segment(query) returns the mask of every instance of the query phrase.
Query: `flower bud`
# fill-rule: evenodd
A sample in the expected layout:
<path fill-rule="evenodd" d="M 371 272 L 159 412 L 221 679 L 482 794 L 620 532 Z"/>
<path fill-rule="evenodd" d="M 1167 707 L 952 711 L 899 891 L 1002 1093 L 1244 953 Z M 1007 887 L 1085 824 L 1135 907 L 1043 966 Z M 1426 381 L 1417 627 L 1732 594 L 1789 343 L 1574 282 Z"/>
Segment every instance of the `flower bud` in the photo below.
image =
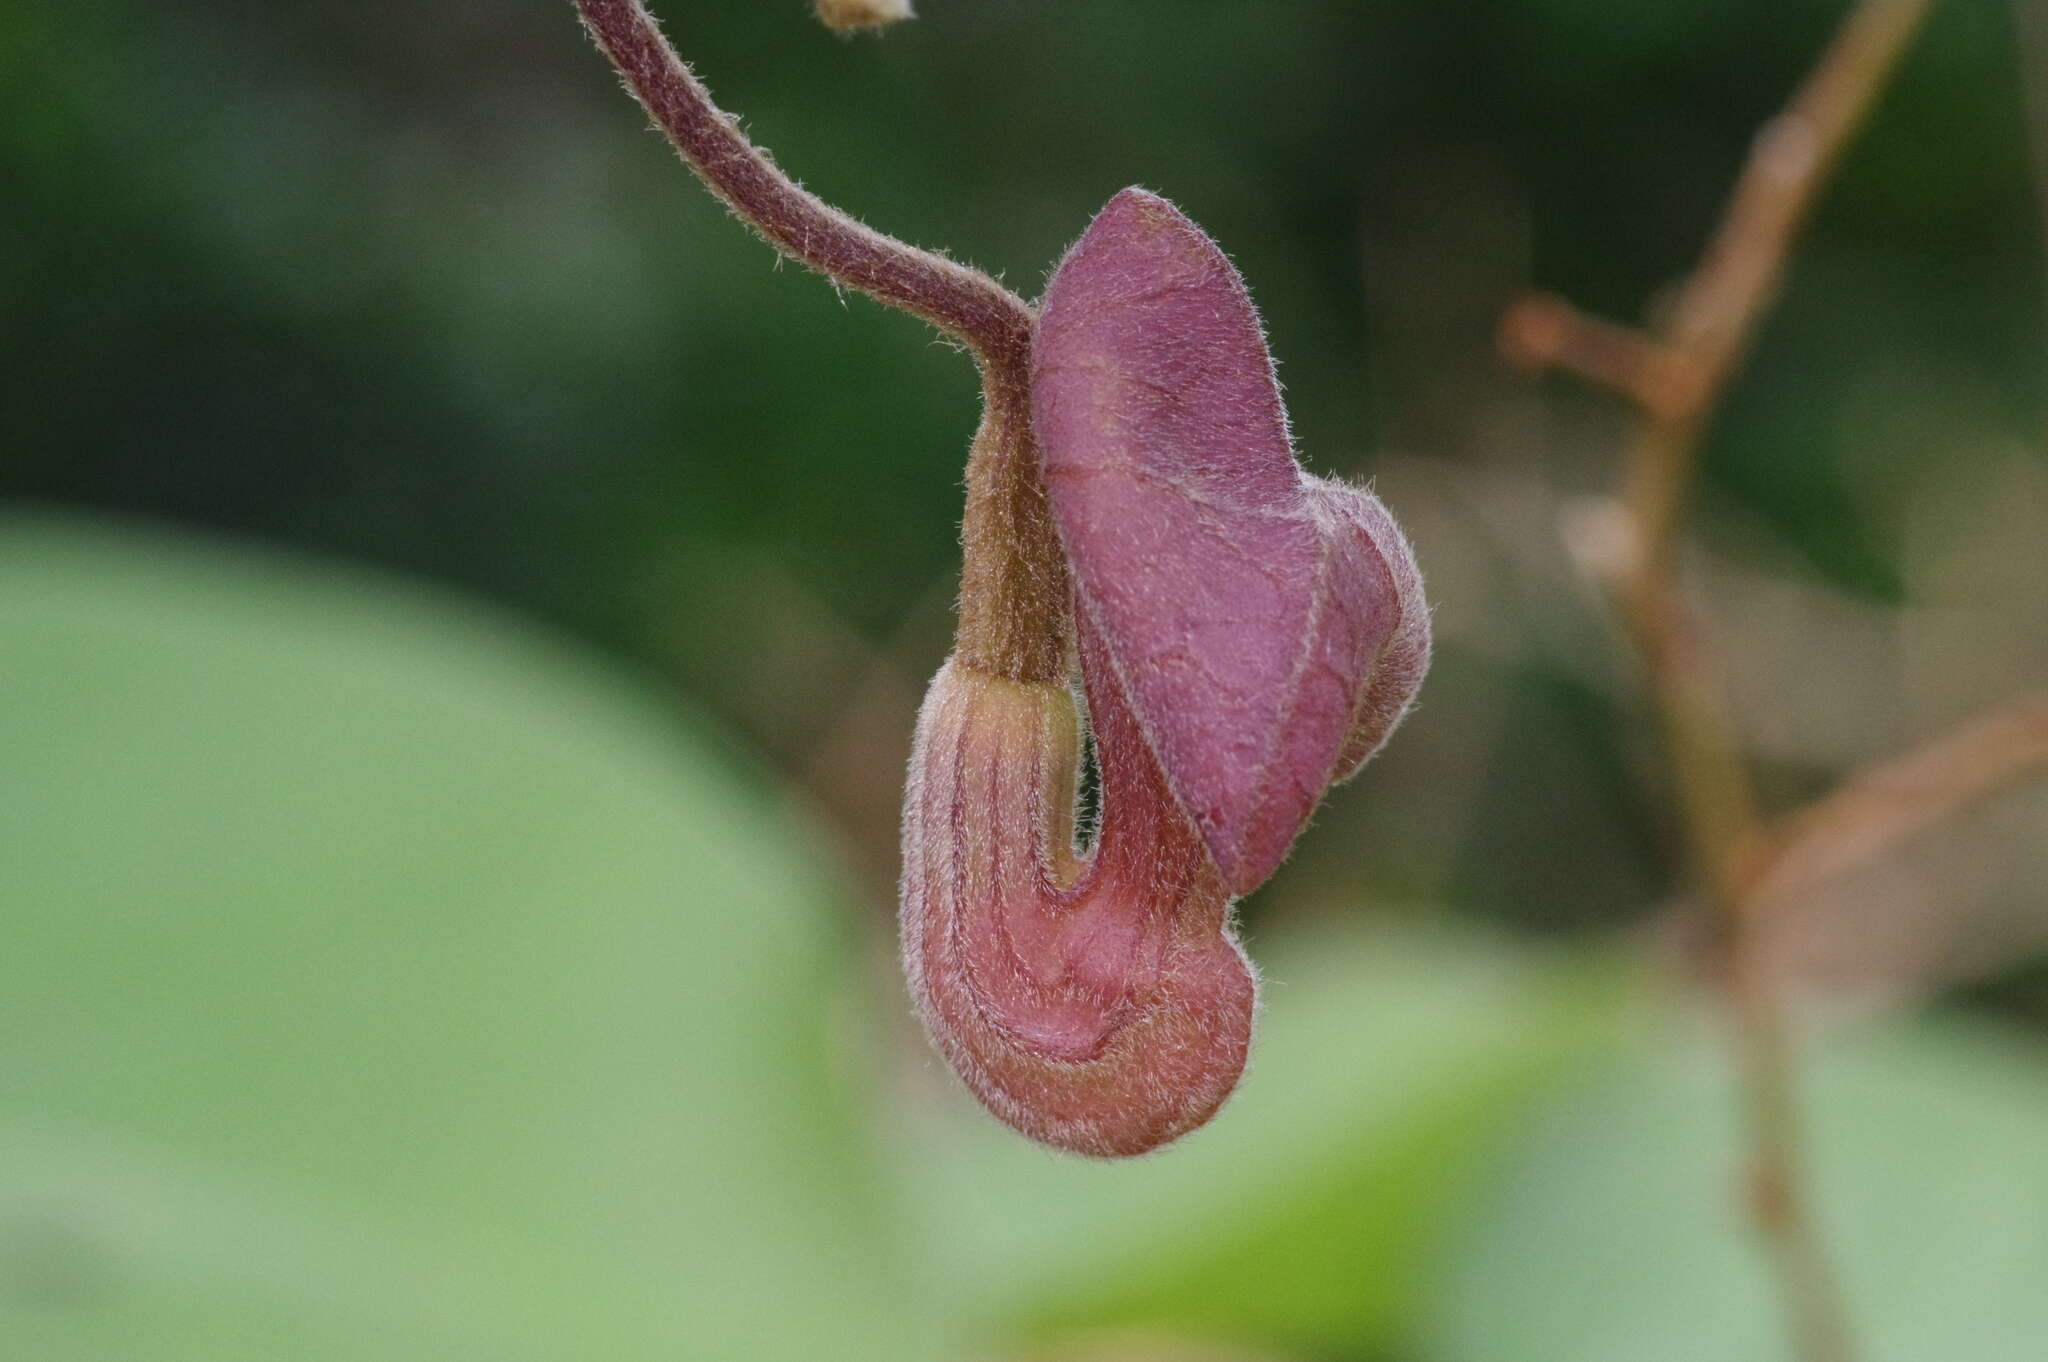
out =
<path fill-rule="evenodd" d="M 1126 706 L 1107 682 L 1087 686 L 1101 783 L 1102 827 L 1092 848 L 1076 848 L 1074 824 L 1081 731 L 1074 694 L 1064 685 L 1006 680 L 969 669 L 955 660 L 939 671 L 924 703 L 914 746 L 904 822 L 903 950 L 911 991 L 930 1034 L 958 1073 L 994 1114 L 1032 1139 L 1077 1153 L 1108 1157 L 1146 1152 L 1204 1123 L 1231 1093 L 1246 1063 L 1256 992 L 1253 972 L 1230 928 L 1228 897 L 1204 847 L 1181 817 Z M 1090 658 L 1084 641 L 1084 672 L 1106 678 L 1100 657 Z"/>
<path fill-rule="evenodd" d="M 820 21 L 835 32 L 844 33 L 880 28 L 915 17 L 909 0 L 815 0 L 815 12 Z"/>

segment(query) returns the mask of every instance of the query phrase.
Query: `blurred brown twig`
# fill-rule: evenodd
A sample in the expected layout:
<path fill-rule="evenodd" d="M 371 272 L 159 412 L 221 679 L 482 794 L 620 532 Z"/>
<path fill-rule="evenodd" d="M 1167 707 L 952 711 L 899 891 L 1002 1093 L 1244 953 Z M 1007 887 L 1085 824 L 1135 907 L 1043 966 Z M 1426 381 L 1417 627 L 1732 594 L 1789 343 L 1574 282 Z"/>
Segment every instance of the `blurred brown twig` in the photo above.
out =
<path fill-rule="evenodd" d="M 1782 282 L 1790 247 L 1839 155 L 1862 123 L 1930 7 L 1931 0 L 1860 0 L 1787 108 L 1760 131 L 1705 256 L 1654 329 L 1646 332 L 1591 319 L 1556 297 L 1531 297 L 1510 310 L 1502 324 L 1503 349 L 1526 365 L 1562 368 L 1621 392 L 1640 410 L 1619 495 L 1623 541 L 1608 568 L 1616 605 L 1654 695 L 1693 862 L 1722 924 L 1749 1148 L 1751 1216 L 1771 1256 L 1799 1356 L 1809 1362 L 1849 1362 L 1855 1350 L 1833 1269 L 1814 1223 L 1804 1182 L 1787 1010 L 1756 943 L 1756 915 L 1775 895 L 1760 893 L 1822 845 L 1847 846 L 1841 824 L 1872 819 L 1904 829 L 1987 784 L 1984 775 L 1967 773 L 1992 745 L 1963 739 L 1931 748 L 1938 787 L 1952 796 L 1917 801 L 1918 819 L 1876 792 L 1891 788 L 1881 773 L 1859 779 L 1775 837 L 1767 832 L 1714 672 L 1675 580 L 1675 558 L 1706 427 Z"/>
<path fill-rule="evenodd" d="M 2029 694 L 1977 716 L 1891 760 L 1869 766 L 1808 807 L 1777 821 L 1771 832 L 1771 845 L 1748 892 L 1762 912 L 1772 905 L 1787 902 L 1876 859 L 1908 839 L 2005 786 L 2048 766 L 2048 690 Z"/>

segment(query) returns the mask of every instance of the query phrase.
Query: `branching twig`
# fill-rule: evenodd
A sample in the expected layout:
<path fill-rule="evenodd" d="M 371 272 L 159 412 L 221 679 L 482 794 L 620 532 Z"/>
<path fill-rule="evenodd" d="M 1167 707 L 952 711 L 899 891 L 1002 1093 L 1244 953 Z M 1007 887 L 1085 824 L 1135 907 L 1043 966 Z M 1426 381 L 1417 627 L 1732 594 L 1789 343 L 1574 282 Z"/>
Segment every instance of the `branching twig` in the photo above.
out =
<path fill-rule="evenodd" d="M 1749 1150 L 1752 1217 L 1770 1253 L 1800 1357 L 1806 1362 L 1847 1362 L 1855 1353 L 1837 1285 L 1806 1202 L 1787 1013 L 1755 944 L 1756 888 L 1768 840 L 1714 674 L 1675 584 L 1675 553 L 1706 427 L 1781 282 L 1790 246 L 1839 154 L 1863 120 L 1929 7 L 1930 0 L 1860 0 L 1787 110 L 1761 130 L 1713 239 L 1654 335 L 1591 320 L 1555 299 L 1531 300 L 1511 313 L 1502 330 L 1509 351 L 1527 361 L 1567 368 L 1632 398 L 1641 413 L 1620 489 L 1629 537 L 1612 582 L 1621 616 L 1653 690 L 1693 861 L 1723 924 Z"/>
<path fill-rule="evenodd" d="M 1772 846 L 1749 893 L 1760 914 L 1805 896 L 1818 887 L 1876 859 L 1908 839 L 2021 778 L 2048 767 L 2048 693 L 2038 691 L 1968 721 L 1890 761 L 1867 768 L 1806 809 L 1781 821 L 1771 834 Z"/>
<path fill-rule="evenodd" d="M 1665 428 L 1657 440 L 1646 439 L 1631 463 L 1627 495 L 1651 574 L 1668 577 L 1670 553 L 1693 475 L 1702 425 L 1747 349 L 1759 321 L 1776 296 L 1790 246 L 1841 151 L 1859 127 L 1930 6 L 1930 0 L 1860 0 L 1787 110 L 1760 131 L 1717 231 L 1695 275 L 1683 286 L 1664 333 L 1667 343 L 1678 349 L 1693 380 L 1675 412 L 1654 423 Z"/>

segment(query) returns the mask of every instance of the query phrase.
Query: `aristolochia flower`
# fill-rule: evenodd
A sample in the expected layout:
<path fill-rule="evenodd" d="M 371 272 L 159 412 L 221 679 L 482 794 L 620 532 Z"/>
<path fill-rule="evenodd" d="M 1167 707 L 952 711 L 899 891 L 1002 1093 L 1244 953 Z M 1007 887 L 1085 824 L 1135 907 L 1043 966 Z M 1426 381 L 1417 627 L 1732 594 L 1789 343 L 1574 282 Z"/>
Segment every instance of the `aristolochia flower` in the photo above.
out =
<path fill-rule="evenodd" d="M 1039 314 L 989 276 L 867 228 L 803 190 L 745 137 L 665 42 L 642 0 L 575 0 L 588 29 L 693 170 L 768 242 L 837 281 L 925 319 L 959 339 L 979 365 L 986 404 L 970 460 L 956 652 L 935 678 L 919 719 L 906 798 L 901 923 L 909 988 L 933 1038 L 973 1091 L 1013 1128 L 1055 1147 L 1101 1156 L 1143 1153 L 1203 1123 L 1231 1093 L 1248 1058 L 1256 979 L 1231 929 L 1231 902 L 1268 878 L 1325 792 L 1370 757 L 1407 710 L 1427 666 L 1430 627 L 1409 546 L 1369 491 L 1309 477 L 1296 465 L 1264 335 L 1238 275 L 1215 245 L 1164 199 L 1132 189 L 1114 198 L 1057 268 Z M 1075 826 L 1084 733 L 1100 768 L 1100 814 L 1092 830 Z M 907 15 L 905 0 L 819 5 L 828 19 Z"/>
<path fill-rule="evenodd" d="M 1091 846 L 1078 846 L 1074 812 L 1081 729 L 1074 692 L 1057 681 L 1003 679 L 951 660 L 934 681 L 919 724 L 905 814 L 902 925 L 910 986 L 931 1034 L 965 1081 L 998 1116 L 1033 1139 L 1095 1156 L 1142 1153 L 1203 1123 L 1231 1093 L 1248 1056 L 1256 980 L 1231 930 L 1229 903 L 1271 875 L 1323 794 L 1376 751 L 1410 704 L 1428 662 L 1429 622 L 1412 553 L 1382 506 L 1367 490 L 1309 477 L 1296 464 L 1264 335 L 1238 274 L 1215 245 L 1167 201 L 1134 188 L 1115 197 L 1061 263 L 1047 291 L 1033 346 L 1031 405 L 1046 487 L 1071 574 L 1081 687 L 1101 776 L 1101 816 Z"/>

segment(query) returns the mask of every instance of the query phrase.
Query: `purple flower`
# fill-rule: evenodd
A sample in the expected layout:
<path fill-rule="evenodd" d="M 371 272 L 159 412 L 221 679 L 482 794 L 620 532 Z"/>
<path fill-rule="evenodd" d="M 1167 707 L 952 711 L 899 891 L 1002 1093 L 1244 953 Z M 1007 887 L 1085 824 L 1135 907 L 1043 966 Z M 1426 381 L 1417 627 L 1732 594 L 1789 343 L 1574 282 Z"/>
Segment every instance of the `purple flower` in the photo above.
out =
<path fill-rule="evenodd" d="M 870 229 L 802 189 L 746 138 L 667 44 L 641 0 L 576 0 L 587 28 L 688 164 L 737 214 L 778 248 L 834 280 L 932 322 L 973 354 L 985 401 L 969 464 L 956 650 L 934 681 L 919 718 L 904 812 L 901 923 L 909 988 L 934 1040 L 989 1109 L 1027 1136 L 1102 1157 L 1146 1152 L 1205 1122 L 1234 1089 L 1248 1055 L 1257 981 L 1230 926 L 1230 902 L 1269 877 L 1326 791 L 1371 757 L 1408 708 L 1427 666 L 1430 626 L 1412 553 L 1385 510 L 1367 490 L 1306 476 L 1295 463 L 1271 358 L 1242 281 L 1218 248 L 1167 201 L 1135 188 L 1116 195 L 1059 265 L 1038 314 L 990 276 Z M 1101 815 L 1090 837 L 1076 831 L 1076 801 L 1085 721 L 1101 775 Z M 907 3 L 822 4 L 821 16 L 907 11 Z"/>
<path fill-rule="evenodd" d="M 1044 1143 L 1096 1156 L 1143 1153 L 1205 1122 L 1231 1093 L 1247 1059 L 1257 983 L 1230 926 L 1229 902 L 1268 878 L 1327 789 L 1357 770 L 1405 714 L 1428 662 L 1429 624 L 1413 553 L 1369 491 L 1308 476 L 1295 463 L 1271 358 L 1242 280 L 1215 244 L 1164 199 L 1132 188 L 1111 201 L 1054 272 L 1033 341 L 1032 412 L 1046 488 L 1071 575 L 1080 683 L 1101 776 L 1101 821 L 1091 846 L 1077 845 L 1074 812 L 1081 723 L 1071 687 L 1001 678 L 951 660 L 934 681 L 920 720 L 906 805 L 902 924 L 910 986 L 931 1034 L 970 1087 L 1004 1121 Z"/>

